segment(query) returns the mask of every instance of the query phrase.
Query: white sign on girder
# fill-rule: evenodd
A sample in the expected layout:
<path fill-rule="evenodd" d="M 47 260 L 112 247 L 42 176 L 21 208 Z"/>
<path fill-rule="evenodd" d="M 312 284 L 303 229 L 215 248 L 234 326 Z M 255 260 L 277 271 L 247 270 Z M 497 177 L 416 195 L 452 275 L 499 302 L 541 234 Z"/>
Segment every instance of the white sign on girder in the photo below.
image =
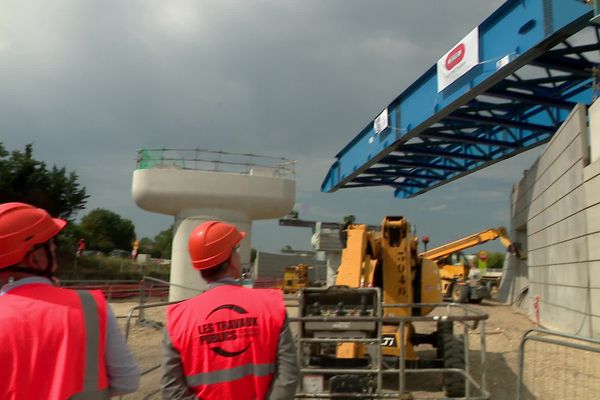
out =
<path fill-rule="evenodd" d="M 382 111 L 382 113 L 374 120 L 373 124 L 373 128 L 376 134 L 379 134 L 387 128 L 388 128 L 389 124 L 388 115 L 388 110 L 387 108 Z"/>
<path fill-rule="evenodd" d="M 437 61 L 437 77 L 438 91 L 439 93 L 479 63 L 479 41 L 478 26 L 473 30 L 460 42 L 449 51 L 441 58 Z"/>

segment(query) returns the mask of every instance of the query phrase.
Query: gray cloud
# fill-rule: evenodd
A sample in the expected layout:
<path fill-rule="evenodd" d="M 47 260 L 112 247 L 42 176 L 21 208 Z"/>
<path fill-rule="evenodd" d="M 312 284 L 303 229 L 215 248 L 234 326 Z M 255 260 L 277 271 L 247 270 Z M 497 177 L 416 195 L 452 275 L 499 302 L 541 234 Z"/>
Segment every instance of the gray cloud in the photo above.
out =
<path fill-rule="evenodd" d="M 308 218 L 341 220 L 345 214 L 355 214 L 368 223 L 378 223 L 385 214 L 404 214 L 428 231 L 439 232 L 440 240 L 475 230 L 501 207 L 507 209 L 510 186 L 520 175 L 507 165 L 491 172 L 495 183 L 487 183 L 486 171 L 412 200 L 394 200 L 391 189 L 342 190 L 333 194 L 319 193 L 320 184 L 338 151 L 348 143 L 363 127 L 454 44 L 492 13 L 503 1 L 457 0 L 450 1 L 384 0 L 298 0 L 292 1 L 156 0 L 110 1 L 60 0 L 49 2 L 10 0 L 0 4 L 0 114 L 1 142 L 13 150 L 33 141 L 37 158 L 76 171 L 92 196 L 87 211 L 99 207 L 111 209 L 134 221 L 139 235 L 152 236 L 172 222 L 170 218 L 141 211 L 131 201 L 131 180 L 137 148 L 200 148 L 281 156 L 297 160 L 298 203 L 304 203 Z M 273 221 L 256 223 L 255 246 L 274 251 L 290 239 L 296 247 L 309 247 L 308 232 L 304 243 L 298 243 L 298 233 L 281 233 L 291 228 L 280 228 Z M 507 191 L 505 199 L 471 200 L 465 192 L 489 190 Z M 444 203 L 454 216 L 443 223 L 432 217 L 422 202 L 438 208 Z M 459 224 L 460 218 L 476 220 Z M 468 213 L 460 211 L 463 206 L 471 207 Z"/>

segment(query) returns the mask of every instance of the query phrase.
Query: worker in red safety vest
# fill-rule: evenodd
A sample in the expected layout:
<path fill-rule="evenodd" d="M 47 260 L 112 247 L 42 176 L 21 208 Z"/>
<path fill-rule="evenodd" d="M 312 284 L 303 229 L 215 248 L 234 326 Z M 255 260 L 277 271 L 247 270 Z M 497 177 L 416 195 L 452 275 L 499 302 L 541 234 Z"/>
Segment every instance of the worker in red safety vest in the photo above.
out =
<path fill-rule="evenodd" d="M 57 268 L 55 236 L 68 224 L 65 220 L 53 218 L 44 210 L 27 204 L 13 202 L 0 204 L 0 344 L 0 361 L 0 398 L 4 400 L 30 400 L 103 399 L 136 391 L 139 385 L 140 371 L 119 330 L 116 320 L 101 291 L 76 291 L 55 286 L 52 276 Z"/>
<path fill-rule="evenodd" d="M 170 306 L 167 311 L 167 320 L 163 351 L 163 373 L 161 385 L 163 399 L 244 400 L 289 400 L 294 397 L 299 379 L 299 370 L 296 352 L 281 291 L 273 289 L 255 289 L 244 287 L 240 284 L 241 268 L 240 257 L 238 253 L 239 243 L 246 236 L 233 225 L 217 221 L 207 221 L 195 228 L 189 239 L 189 252 L 193 266 L 208 283 L 208 289 L 200 295 Z"/>

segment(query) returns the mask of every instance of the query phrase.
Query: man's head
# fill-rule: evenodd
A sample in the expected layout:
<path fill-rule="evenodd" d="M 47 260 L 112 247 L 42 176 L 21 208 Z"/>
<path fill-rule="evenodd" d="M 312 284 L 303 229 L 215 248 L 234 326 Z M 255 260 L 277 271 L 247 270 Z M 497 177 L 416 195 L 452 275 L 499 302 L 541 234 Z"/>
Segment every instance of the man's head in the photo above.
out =
<path fill-rule="evenodd" d="M 188 246 L 193 268 L 200 271 L 204 279 L 211 281 L 225 276 L 239 278 L 241 271 L 241 265 L 239 255 L 237 250 L 239 246 L 240 241 L 245 237 L 245 233 L 240 231 L 233 225 L 218 221 L 206 221 L 194 229 L 191 234 L 188 242 Z"/>
<path fill-rule="evenodd" d="M 45 275 L 50 275 L 56 268 L 55 245 L 52 239 L 66 226 L 67 221 L 57 218 L 52 218 L 45 210 L 23 203 L 12 202 L 0 204 L 0 273 L 9 268 L 13 271 L 17 268 L 24 272 Z"/>

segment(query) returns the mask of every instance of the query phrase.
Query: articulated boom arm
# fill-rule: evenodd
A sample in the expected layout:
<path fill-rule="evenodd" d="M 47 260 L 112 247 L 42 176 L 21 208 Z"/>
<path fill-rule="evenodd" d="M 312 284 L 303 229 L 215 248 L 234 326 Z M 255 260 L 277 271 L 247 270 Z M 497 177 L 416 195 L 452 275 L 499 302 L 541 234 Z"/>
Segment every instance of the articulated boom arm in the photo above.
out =
<path fill-rule="evenodd" d="M 418 256 L 418 239 L 411 233 L 410 225 L 406 219 L 400 216 L 386 216 L 382 222 L 380 231 L 369 230 L 365 224 L 352 224 L 347 229 L 347 237 L 336 279 L 336 285 L 343 285 L 351 287 L 380 287 L 382 291 L 383 304 L 441 303 L 440 284 L 437 265 L 433 261 L 425 260 Z M 425 315 L 430 312 L 431 308 L 388 307 L 384 312 L 398 316 Z"/>
<path fill-rule="evenodd" d="M 460 239 L 455 241 L 421 253 L 420 254 L 423 258 L 435 261 L 446 257 L 452 254 L 483 243 L 500 238 L 503 245 L 507 248 L 512 244 L 504 227 L 500 227 L 483 231 Z"/>

